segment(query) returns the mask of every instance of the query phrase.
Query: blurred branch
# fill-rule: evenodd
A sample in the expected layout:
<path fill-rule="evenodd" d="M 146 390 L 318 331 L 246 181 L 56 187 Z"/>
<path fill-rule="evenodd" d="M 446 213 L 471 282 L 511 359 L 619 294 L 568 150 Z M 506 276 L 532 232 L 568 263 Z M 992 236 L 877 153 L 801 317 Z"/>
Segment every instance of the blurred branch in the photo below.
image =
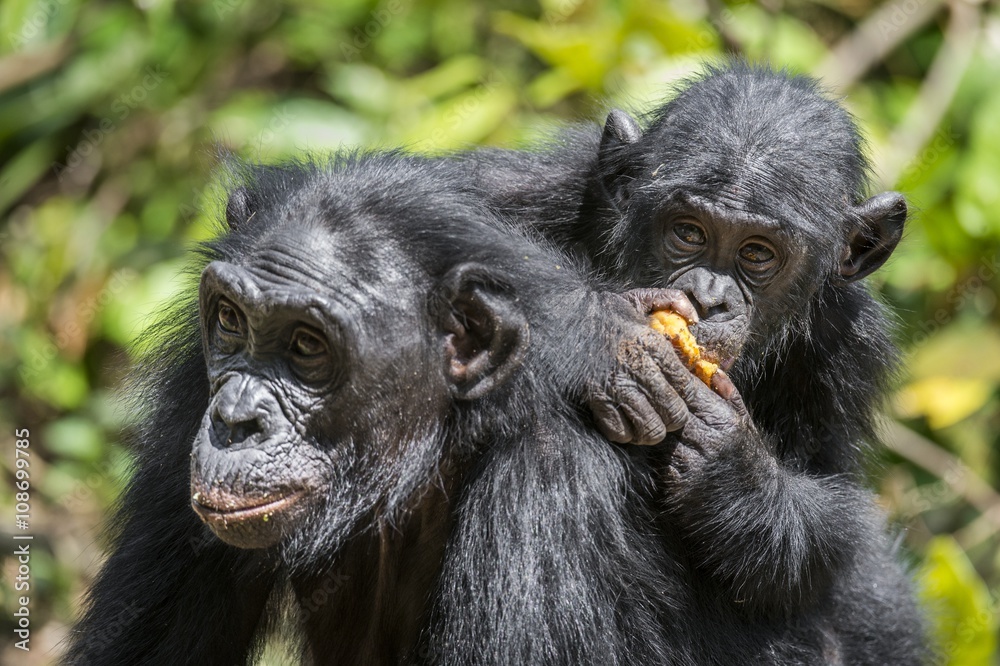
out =
<path fill-rule="evenodd" d="M 849 88 L 873 65 L 881 60 L 907 38 L 932 18 L 941 6 L 943 0 L 928 0 L 918 3 L 907 3 L 905 7 L 901 1 L 897 0 L 883 3 L 852 32 L 837 43 L 827 57 L 819 66 L 815 73 L 830 89 L 839 90 Z M 911 4 L 917 5 L 909 10 Z"/>
<path fill-rule="evenodd" d="M 970 63 L 979 40 L 981 18 L 979 9 L 962 0 L 956 0 L 950 3 L 951 14 L 943 42 L 927 74 L 916 98 L 909 108 L 905 117 L 893 132 L 888 144 L 891 151 L 876 171 L 885 186 L 890 187 L 896 183 L 905 169 L 931 137 L 950 107 L 964 74 Z"/>
<path fill-rule="evenodd" d="M 745 52 L 744 44 L 730 26 L 732 13 L 721 0 L 707 0 L 708 16 L 711 23 L 716 29 L 722 40 L 724 48 L 728 52 L 740 54 Z M 724 12 L 729 12 L 729 14 L 724 14 Z"/>
<path fill-rule="evenodd" d="M 954 537 L 964 550 L 970 550 L 986 540 L 997 537 L 1000 532 L 1000 504 L 981 514 L 975 519 L 959 530 L 953 533 Z"/>
<path fill-rule="evenodd" d="M 70 52 L 68 41 L 64 41 L 52 43 L 40 49 L 16 53 L 0 58 L 0 93 L 33 79 L 57 67 Z"/>
<path fill-rule="evenodd" d="M 894 421 L 889 427 L 886 438 L 887 447 L 910 462 L 942 479 L 953 491 L 981 513 L 981 519 L 992 521 L 995 530 L 1000 530 L 1000 494 L 984 480 L 973 472 L 958 458 L 931 441 L 899 423 Z"/>

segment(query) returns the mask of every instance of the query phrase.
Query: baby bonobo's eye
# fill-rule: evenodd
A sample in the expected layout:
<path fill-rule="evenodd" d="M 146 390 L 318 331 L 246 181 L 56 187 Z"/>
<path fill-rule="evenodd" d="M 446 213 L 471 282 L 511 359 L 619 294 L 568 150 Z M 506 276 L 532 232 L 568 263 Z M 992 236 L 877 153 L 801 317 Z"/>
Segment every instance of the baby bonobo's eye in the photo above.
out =
<path fill-rule="evenodd" d="M 674 235 L 682 246 L 700 246 L 705 244 L 706 240 L 705 233 L 703 229 L 688 218 L 686 218 L 674 223 L 672 230 Z"/>
<path fill-rule="evenodd" d="M 777 256 L 774 250 L 770 246 L 763 242 L 755 240 L 746 243 L 740 247 L 739 252 L 740 259 L 744 266 L 750 269 L 759 271 L 771 269 L 777 263 Z"/>

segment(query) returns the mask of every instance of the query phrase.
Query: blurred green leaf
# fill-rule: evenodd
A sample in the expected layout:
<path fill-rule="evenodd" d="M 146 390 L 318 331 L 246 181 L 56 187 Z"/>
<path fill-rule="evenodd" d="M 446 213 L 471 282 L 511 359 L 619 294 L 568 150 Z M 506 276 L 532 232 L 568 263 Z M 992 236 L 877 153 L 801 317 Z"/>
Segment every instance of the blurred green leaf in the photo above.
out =
<path fill-rule="evenodd" d="M 503 81 L 497 80 L 489 84 L 455 96 L 427 110 L 422 116 L 407 123 L 402 129 L 398 142 L 419 150 L 436 150 L 460 148 L 482 141 L 502 123 L 516 107 L 517 96 L 512 87 Z"/>
<path fill-rule="evenodd" d="M 998 619 L 992 605 L 989 591 L 974 569 L 960 546 L 950 537 L 943 536 L 934 538 L 927 547 L 924 561 L 916 574 L 922 599 L 930 610 L 932 634 L 944 660 L 939 663 L 955 666 L 974 666 L 991 664 L 997 650 Z"/>
<path fill-rule="evenodd" d="M 372 133 L 364 120 L 331 103 L 319 100 L 302 98 L 277 101 L 256 92 L 235 96 L 224 106 L 214 113 L 210 123 L 211 130 L 230 145 L 243 148 L 253 160 L 265 161 L 308 152 L 322 152 L 364 143 Z"/>
<path fill-rule="evenodd" d="M 527 19 L 511 12 L 498 12 L 494 17 L 494 26 L 498 32 L 509 35 L 519 40 L 540 57 L 577 83 L 579 87 L 597 91 L 602 90 L 605 77 L 615 61 L 617 48 L 621 39 L 621 21 L 608 16 L 606 21 L 586 26 L 574 24 L 547 24 Z"/>
<path fill-rule="evenodd" d="M 995 383 L 1000 382 L 1000 326 L 964 320 L 949 326 L 935 325 L 933 335 L 921 338 L 921 342 L 908 360 L 907 367 L 909 374 L 916 379 L 926 379 L 940 376 L 965 379 L 984 380 Z"/>
<path fill-rule="evenodd" d="M 931 428 L 937 431 L 950 426 L 968 417 L 983 407 L 992 395 L 995 388 L 994 383 L 977 379 L 946 377 L 931 377 L 907 384 L 897 395 L 899 415 L 904 418 L 926 417 Z"/>
<path fill-rule="evenodd" d="M 96 462 L 101 458 L 104 452 L 104 439 L 103 434 L 98 426 L 90 421 L 79 417 L 62 418 L 46 428 L 43 434 L 47 449 L 51 452 L 71 459 Z"/>

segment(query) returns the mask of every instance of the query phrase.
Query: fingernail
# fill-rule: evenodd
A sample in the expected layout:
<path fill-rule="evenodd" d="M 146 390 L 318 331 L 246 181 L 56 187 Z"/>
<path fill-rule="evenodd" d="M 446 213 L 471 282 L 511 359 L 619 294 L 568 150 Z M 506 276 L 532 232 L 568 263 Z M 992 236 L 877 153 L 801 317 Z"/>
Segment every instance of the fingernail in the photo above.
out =
<path fill-rule="evenodd" d="M 713 374 L 712 381 L 712 388 L 722 397 L 727 400 L 731 400 L 735 393 L 735 386 L 725 373 L 720 369 Z"/>

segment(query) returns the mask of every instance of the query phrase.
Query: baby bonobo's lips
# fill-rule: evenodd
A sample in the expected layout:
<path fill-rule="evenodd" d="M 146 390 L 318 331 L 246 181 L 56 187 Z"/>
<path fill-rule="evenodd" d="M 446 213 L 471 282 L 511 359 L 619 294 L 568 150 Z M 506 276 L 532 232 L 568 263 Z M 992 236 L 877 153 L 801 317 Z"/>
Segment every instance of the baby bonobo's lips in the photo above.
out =
<path fill-rule="evenodd" d="M 734 350 L 724 347 L 713 347 L 706 344 L 701 344 L 701 358 L 717 365 L 724 371 L 728 371 L 735 362 L 738 356 L 738 350 Z"/>
<path fill-rule="evenodd" d="M 724 371 L 728 371 L 734 364 L 742 348 L 742 336 L 734 332 L 728 327 L 707 325 L 703 323 L 692 325 L 692 332 L 695 336 L 701 350 L 701 358 L 717 365 Z"/>

